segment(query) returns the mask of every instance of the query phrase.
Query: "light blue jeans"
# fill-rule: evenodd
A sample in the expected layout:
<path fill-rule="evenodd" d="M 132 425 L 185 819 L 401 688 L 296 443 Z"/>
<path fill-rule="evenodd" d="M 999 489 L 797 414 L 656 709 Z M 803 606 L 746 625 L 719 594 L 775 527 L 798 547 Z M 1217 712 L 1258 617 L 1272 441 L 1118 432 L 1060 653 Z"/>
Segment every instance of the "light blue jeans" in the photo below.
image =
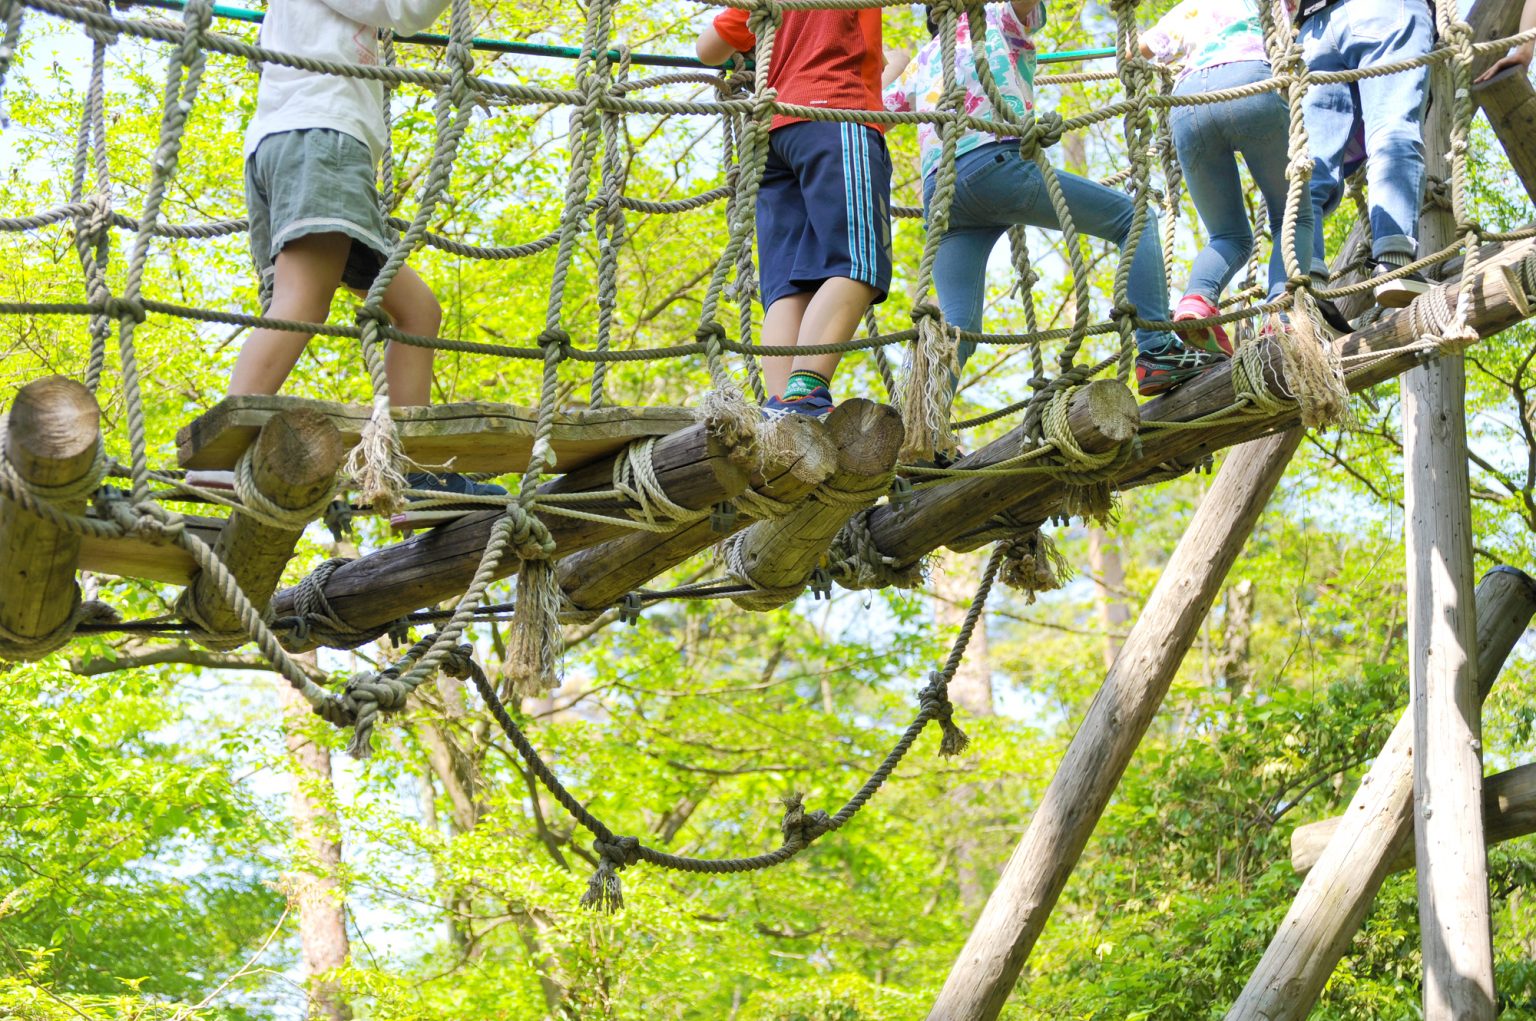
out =
<path fill-rule="evenodd" d="M 1420 68 L 1345 84 L 1313 84 L 1307 92 L 1305 119 L 1315 163 L 1311 187 L 1315 213 L 1314 264 L 1321 266 L 1325 258 L 1322 225 L 1324 216 L 1339 204 L 1343 180 L 1367 159 L 1367 189 L 1374 256 L 1418 253 L 1415 238 L 1425 179 L 1423 120 L 1427 97 L 1428 68 Z M 1426 54 L 1433 44 L 1433 17 L 1425 0 L 1346 0 L 1310 17 L 1298 32 L 1306 61 L 1311 71 L 1335 71 L 1370 67 Z"/>
<path fill-rule="evenodd" d="M 981 331 L 988 257 L 997 241 L 1014 224 L 1061 229 L 1038 167 L 1020 155 L 1016 141 L 1001 141 L 981 146 L 957 158 L 957 190 L 950 214 L 949 229 L 939 241 L 933 276 L 941 308 L 948 323 L 965 331 Z M 1133 219 L 1133 201 L 1125 194 L 1076 175 L 1056 171 L 1075 228 L 1083 234 L 1114 242 L 1124 251 Z M 1129 270 L 1128 296 L 1142 319 L 1167 320 L 1168 295 L 1155 216 L 1151 210 Z M 1138 348 L 1142 351 L 1161 351 L 1176 341 L 1171 333 L 1138 329 Z M 924 181 L 924 210 L 931 205 L 937 175 L 931 173 Z M 961 341 L 957 355 L 961 368 L 975 351 L 974 341 Z"/>
<path fill-rule="evenodd" d="M 1235 155 L 1241 154 L 1265 204 L 1273 242 L 1269 263 L 1268 289 L 1271 300 L 1283 294 L 1287 282 L 1281 242 L 1287 187 L 1289 113 L 1286 101 L 1274 91 L 1209 105 L 1174 107 L 1169 119 L 1187 189 L 1209 236 L 1206 245 L 1194 259 L 1186 292 L 1201 295 L 1214 304 L 1253 251 L 1254 241 Z M 1239 87 L 1272 77 L 1265 61 L 1238 61 L 1193 70 L 1176 86 L 1175 95 L 1189 95 Z M 1308 274 L 1313 242 L 1313 210 L 1309 195 L 1303 194 L 1295 220 L 1295 252 L 1301 274 Z"/>

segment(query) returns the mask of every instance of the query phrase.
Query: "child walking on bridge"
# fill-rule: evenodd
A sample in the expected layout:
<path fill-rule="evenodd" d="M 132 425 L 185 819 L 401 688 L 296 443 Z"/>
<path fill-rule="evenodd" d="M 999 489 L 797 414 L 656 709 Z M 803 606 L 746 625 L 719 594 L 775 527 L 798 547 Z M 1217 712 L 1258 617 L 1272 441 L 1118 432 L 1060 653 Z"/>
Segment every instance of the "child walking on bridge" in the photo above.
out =
<path fill-rule="evenodd" d="M 1175 309 L 1175 321 L 1218 316 L 1221 294 L 1252 253 L 1254 241 L 1236 158 L 1240 153 L 1264 200 L 1272 239 L 1268 276 L 1268 300 L 1284 296 L 1287 283 L 1282 244 L 1287 188 L 1289 113 L 1286 101 L 1275 90 L 1213 104 L 1174 107 L 1169 120 L 1185 182 L 1209 239 L 1193 261 L 1186 292 Z M 1164 63 L 1183 63 L 1173 94 L 1183 96 L 1234 89 L 1271 78 L 1257 3 L 1267 0 L 1183 0 L 1140 37 L 1142 54 Z M 1310 270 L 1313 239 L 1313 212 L 1310 197 L 1304 193 L 1294 221 L 1294 253 L 1302 275 Z M 1213 327 L 1223 349 L 1232 351 L 1224 330 Z"/>
<path fill-rule="evenodd" d="M 765 310 L 761 336 L 763 345 L 791 347 L 845 342 L 851 339 L 868 307 L 885 299 L 891 279 L 889 210 L 890 158 L 879 125 L 816 121 L 777 113 L 770 125 L 770 149 L 757 200 L 756 215 L 762 304 Z M 880 77 L 884 62 L 880 8 L 852 10 L 787 10 L 777 30 L 766 81 L 781 103 L 809 107 L 880 110 Z M 830 387 L 840 354 L 763 358 L 768 414 L 791 413 L 824 416 L 834 408 Z M 723 64 L 738 52 L 751 53 L 758 42 L 748 26 L 748 11 L 731 8 L 715 17 L 697 38 L 697 55 L 708 64 Z"/>
<path fill-rule="evenodd" d="M 950 325 L 969 332 L 981 331 L 987 264 L 991 250 L 1009 227 L 1018 224 L 1061 230 L 1039 166 L 1020 155 L 1019 140 L 967 128 L 956 145 L 957 184 L 947 231 L 939 242 L 933 276 L 944 318 Z M 1045 13 L 1038 0 L 986 5 L 984 56 L 1008 110 L 1001 112 L 1015 120 L 1033 108 L 1036 54 L 1030 31 L 1044 21 Z M 1138 329 L 1136 374 L 1141 395 L 1160 394 L 1217 364 L 1228 352 L 1209 331 L 1190 332 L 1188 347 L 1172 332 Z M 1059 171 L 1056 175 L 1077 231 L 1119 245 L 1125 256 L 1135 209 L 1128 195 L 1077 175 Z M 895 50 L 886 72 L 885 107 L 894 111 L 937 110 L 944 92 L 938 20 L 930 8 L 927 26 L 931 37 L 914 58 Z M 1131 259 L 1127 292 L 1141 319 L 1168 319 L 1167 287 L 1155 218 L 1149 218 Z M 977 75 L 968 18 L 959 18 L 954 59 L 957 81 L 966 90 L 965 111 L 974 118 L 993 119 L 996 115 Z M 937 127 L 925 122 L 919 126 L 925 209 L 932 208 L 942 144 Z M 957 357 L 961 368 L 976 348 L 975 341 L 961 340 Z"/>
<path fill-rule="evenodd" d="M 317 323 L 326 321 L 336 289 L 343 285 L 361 295 L 372 285 L 388 256 L 390 245 L 376 187 L 377 164 L 386 140 L 381 82 L 352 77 L 317 73 L 272 63 L 262 69 L 255 112 L 244 135 L 245 179 L 252 256 L 271 298 L 264 313 L 273 318 Z M 263 46 L 305 58 L 362 65 L 378 64 L 377 41 L 381 27 L 409 34 L 428 27 L 447 6 L 447 0 L 272 0 L 260 35 Z M 230 381 L 230 395 L 275 394 L 288 378 L 312 334 L 257 327 L 240 350 Z M 435 338 L 441 325 L 441 309 L 431 289 L 411 267 L 402 265 L 382 297 L 382 309 L 402 332 Z M 391 402 L 398 407 L 430 404 L 433 349 L 391 342 L 385 355 Z M 502 487 L 473 482 L 458 473 L 440 475 L 412 472 L 406 479 L 409 488 L 461 495 L 504 495 Z M 231 487 L 231 473 L 199 472 L 188 475 L 194 485 Z"/>

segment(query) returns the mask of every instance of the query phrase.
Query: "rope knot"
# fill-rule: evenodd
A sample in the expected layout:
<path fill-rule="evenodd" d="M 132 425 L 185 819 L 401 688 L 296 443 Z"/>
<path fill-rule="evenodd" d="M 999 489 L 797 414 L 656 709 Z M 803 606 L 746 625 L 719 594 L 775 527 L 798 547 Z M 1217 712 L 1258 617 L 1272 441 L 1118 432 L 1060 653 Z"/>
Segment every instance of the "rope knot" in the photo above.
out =
<path fill-rule="evenodd" d="M 946 758 L 962 753 L 968 745 L 969 739 L 953 720 L 954 709 L 948 695 L 949 676 L 941 671 L 932 671 L 929 675 L 929 683 L 920 690 L 918 697 L 920 712 L 927 717 L 939 721 L 942 733 L 939 753 Z"/>
<path fill-rule="evenodd" d="M 353 675 L 348 681 L 340 698 L 340 708 L 337 714 L 344 722 L 349 718 L 354 730 L 353 737 L 348 747 L 349 754 L 358 759 L 368 759 L 372 753 L 371 736 L 379 714 L 397 712 L 405 708 L 411 687 L 401 682 L 398 670 L 392 667 L 376 673 L 372 672 Z M 316 711 L 331 722 L 338 723 L 334 717 L 316 707 Z"/>
<path fill-rule="evenodd" d="M 619 874 L 623 869 L 638 862 L 641 857 L 639 838 L 631 836 L 611 836 L 610 840 L 600 836 L 594 840 L 592 847 L 599 856 L 599 861 L 589 881 L 588 888 L 580 901 L 581 906 L 607 912 L 613 912 L 623 907 L 622 886 Z"/>
<path fill-rule="evenodd" d="M 942 311 L 936 303 L 929 301 L 925 301 L 914 304 L 909 315 L 914 324 L 920 325 L 925 320 L 937 321 L 942 318 Z"/>
<path fill-rule="evenodd" d="M 1040 148 L 1047 148 L 1058 143 L 1065 130 L 1065 122 L 1061 115 L 1055 111 L 1047 111 L 1036 115 L 1035 123 L 1034 144 Z"/>
<path fill-rule="evenodd" d="M 137 297 L 114 296 L 107 299 L 104 310 L 107 315 L 121 319 L 131 319 L 137 324 L 143 324 L 147 318 L 147 312 L 141 299 Z"/>
<path fill-rule="evenodd" d="M 540 333 L 536 340 L 537 344 L 544 349 L 547 358 L 554 357 L 558 360 L 568 359 L 572 353 L 572 341 L 568 332 L 560 328 L 549 328 Z"/>
<path fill-rule="evenodd" d="M 557 545 L 547 526 L 541 519 L 520 504 L 512 503 L 507 506 L 505 513 L 512 522 L 512 529 L 507 538 L 521 560 L 548 560 L 554 553 Z"/>
<path fill-rule="evenodd" d="M 808 812 L 804 809 L 803 796 L 799 793 L 793 793 L 783 799 L 785 813 L 780 825 L 784 848 L 799 851 L 832 829 L 831 818 L 826 811 L 820 809 Z"/>

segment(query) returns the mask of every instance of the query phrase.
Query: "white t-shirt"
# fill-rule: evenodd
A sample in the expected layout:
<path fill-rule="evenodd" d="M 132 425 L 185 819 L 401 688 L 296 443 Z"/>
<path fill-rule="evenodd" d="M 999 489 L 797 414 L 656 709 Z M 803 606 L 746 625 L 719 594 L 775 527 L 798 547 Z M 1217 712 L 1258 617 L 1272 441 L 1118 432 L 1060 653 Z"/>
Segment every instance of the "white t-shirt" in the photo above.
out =
<path fill-rule="evenodd" d="M 261 47 L 302 57 L 363 65 L 378 64 L 378 30 L 385 27 L 407 35 L 429 28 L 450 0 L 271 0 L 260 32 Z M 255 113 L 246 130 L 243 153 L 247 158 L 267 135 L 306 128 L 326 128 L 344 132 L 367 144 L 375 161 L 380 158 L 385 142 L 382 82 L 352 77 L 315 73 L 283 65 L 263 64 Z"/>

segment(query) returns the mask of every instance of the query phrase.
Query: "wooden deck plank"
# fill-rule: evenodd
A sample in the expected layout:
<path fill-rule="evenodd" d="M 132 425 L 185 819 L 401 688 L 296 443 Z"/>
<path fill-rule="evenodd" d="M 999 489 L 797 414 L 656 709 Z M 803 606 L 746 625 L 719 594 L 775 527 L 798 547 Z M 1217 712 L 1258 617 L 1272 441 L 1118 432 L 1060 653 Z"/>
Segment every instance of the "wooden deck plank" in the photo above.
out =
<path fill-rule="evenodd" d="M 457 471 L 507 473 L 525 470 L 530 455 L 537 413 L 535 409 L 487 402 L 464 402 L 393 410 L 406 456 L 426 467 L 448 466 Z M 355 445 L 370 413 L 370 407 L 283 396 L 227 397 L 178 432 L 178 456 L 182 467 L 200 469 L 231 468 L 268 419 L 282 410 L 312 410 L 327 416 L 337 426 L 347 447 Z M 610 455 L 634 439 L 671 434 L 696 422 L 692 413 L 681 407 L 577 409 L 558 413 L 553 436 L 557 471 L 566 472 Z"/>

